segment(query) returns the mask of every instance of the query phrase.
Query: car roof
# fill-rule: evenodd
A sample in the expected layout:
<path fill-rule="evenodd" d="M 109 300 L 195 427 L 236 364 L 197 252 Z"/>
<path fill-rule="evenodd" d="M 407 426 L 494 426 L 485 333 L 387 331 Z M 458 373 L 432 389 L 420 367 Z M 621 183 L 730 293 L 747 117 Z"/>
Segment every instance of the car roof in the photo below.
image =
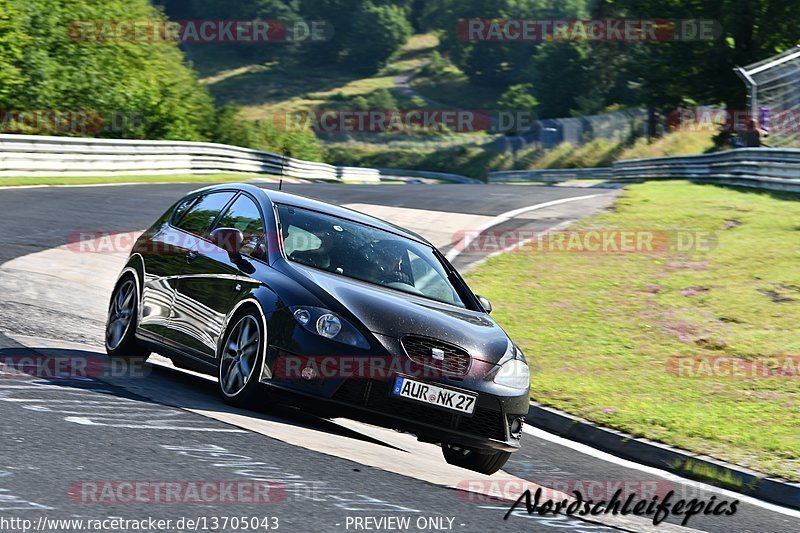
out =
<path fill-rule="evenodd" d="M 267 189 L 244 183 L 225 184 L 215 185 L 193 191 L 191 194 L 195 194 L 215 190 L 229 190 L 234 189 L 248 192 L 256 196 L 265 197 L 270 203 L 287 205 L 316 211 L 368 225 L 432 246 L 434 246 L 423 237 L 416 233 L 381 219 L 347 208 L 300 195 Z"/>

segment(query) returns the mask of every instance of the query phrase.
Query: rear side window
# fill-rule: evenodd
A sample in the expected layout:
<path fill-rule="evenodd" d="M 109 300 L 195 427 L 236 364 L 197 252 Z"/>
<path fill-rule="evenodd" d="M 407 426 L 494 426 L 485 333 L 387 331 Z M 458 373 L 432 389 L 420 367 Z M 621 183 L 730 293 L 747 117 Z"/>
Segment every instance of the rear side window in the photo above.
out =
<path fill-rule="evenodd" d="M 200 236 L 206 236 L 220 212 L 234 196 L 234 192 L 217 192 L 205 195 L 187 205 L 181 204 L 176 208 L 175 216 L 173 218 L 173 225 L 187 232 Z"/>
<path fill-rule="evenodd" d="M 177 223 L 189 208 L 196 203 L 199 199 L 199 197 L 195 197 L 183 201 L 178 203 L 174 209 L 170 219 L 173 225 L 176 225 Z"/>
<path fill-rule="evenodd" d="M 227 210 L 216 226 L 220 228 L 232 228 L 240 230 L 244 236 L 241 253 L 254 257 L 264 258 L 265 228 L 261 213 L 252 199 L 245 195 L 241 195 L 236 200 Z"/>

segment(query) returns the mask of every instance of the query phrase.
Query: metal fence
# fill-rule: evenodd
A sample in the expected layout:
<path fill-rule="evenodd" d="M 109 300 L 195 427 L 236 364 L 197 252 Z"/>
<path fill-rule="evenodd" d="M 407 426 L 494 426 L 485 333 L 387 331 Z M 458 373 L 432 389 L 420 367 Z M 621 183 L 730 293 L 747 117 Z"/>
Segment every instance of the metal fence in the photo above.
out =
<path fill-rule="evenodd" d="M 769 133 L 768 145 L 775 147 L 800 147 L 800 129 L 796 120 L 800 114 L 800 47 L 795 47 L 782 53 L 759 62 L 743 67 L 736 67 L 735 71 L 746 84 L 748 91 L 749 111 L 752 117 L 758 120 L 762 129 Z"/>
<path fill-rule="evenodd" d="M 679 156 L 618 161 L 610 167 L 581 169 L 512 171 L 489 173 L 488 182 L 547 182 L 592 179 L 632 181 L 648 179 L 684 179 L 796 192 L 800 192 L 800 149 L 753 148 L 732 150 L 722 152 L 692 156 Z"/>
<path fill-rule="evenodd" d="M 616 141 L 631 140 L 645 135 L 647 126 L 647 112 L 643 109 L 630 109 L 601 114 L 576 117 L 567 117 L 537 120 L 530 127 L 516 135 L 500 136 L 484 146 L 497 151 L 516 151 L 529 147 L 538 147 L 545 150 L 554 148 L 562 143 L 569 143 L 575 146 L 579 146 L 596 139 L 602 138 Z"/>

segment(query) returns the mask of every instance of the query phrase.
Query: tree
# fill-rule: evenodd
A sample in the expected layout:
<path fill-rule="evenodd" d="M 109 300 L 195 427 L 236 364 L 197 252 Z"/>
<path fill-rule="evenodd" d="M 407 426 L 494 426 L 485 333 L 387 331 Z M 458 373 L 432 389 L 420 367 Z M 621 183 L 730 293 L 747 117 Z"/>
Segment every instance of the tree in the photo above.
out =
<path fill-rule="evenodd" d="M 165 20 L 164 15 L 150 5 L 147 0 L 84 0 L 80 2 L 52 2 L 48 0 L 0 0 L 5 3 L 0 15 L 0 41 L 13 37 L 7 46 L 0 46 L 0 110 L 49 110 L 110 118 L 121 116 L 137 118 L 118 123 L 119 129 L 98 131 L 71 128 L 66 131 L 32 131 L 32 133 L 91 134 L 120 137 L 202 140 L 209 140 L 213 111 L 212 101 L 204 87 L 198 83 L 195 73 L 184 64 L 184 57 L 176 43 L 136 41 L 106 30 L 92 21 L 137 20 Z"/>
<path fill-rule="evenodd" d="M 510 110 L 526 110 L 533 111 L 539 104 L 538 100 L 532 95 L 532 84 L 519 84 L 511 86 L 506 90 L 498 101 L 498 108 Z"/>
<path fill-rule="evenodd" d="M 646 16 L 671 19 L 696 18 L 716 21 L 721 31 L 714 39 L 701 41 L 671 41 L 656 43 L 645 43 L 632 47 L 628 54 L 628 70 L 641 85 L 640 95 L 643 102 L 662 109 L 671 109 L 689 101 L 708 103 L 725 103 L 735 108 L 744 107 L 745 87 L 732 70 L 737 65 L 744 65 L 763 59 L 797 44 L 800 39 L 800 13 L 795 2 L 788 0 L 694 0 L 688 3 L 664 0 L 606 0 L 602 3 L 605 10 L 613 9 L 617 15 L 636 17 Z"/>
<path fill-rule="evenodd" d="M 369 72 L 374 72 L 384 65 L 391 55 L 399 49 L 408 39 L 412 33 L 412 29 L 403 10 L 395 5 L 375 5 L 369 1 L 365 1 L 353 16 L 353 21 L 343 62 L 354 70 Z"/>

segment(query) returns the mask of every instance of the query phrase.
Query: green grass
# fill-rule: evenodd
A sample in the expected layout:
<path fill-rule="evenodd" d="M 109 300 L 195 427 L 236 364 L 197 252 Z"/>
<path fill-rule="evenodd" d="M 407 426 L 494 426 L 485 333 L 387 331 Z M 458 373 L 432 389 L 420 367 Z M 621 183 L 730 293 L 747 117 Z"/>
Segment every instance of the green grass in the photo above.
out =
<path fill-rule="evenodd" d="M 408 149 L 398 148 L 388 149 L 372 144 L 368 145 L 339 143 L 328 147 L 327 161 L 333 164 L 349 166 L 382 167 L 408 169 L 420 169 L 430 171 L 452 173 L 485 180 L 489 170 L 500 168 L 509 155 L 466 146 Z"/>
<path fill-rule="evenodd" d="M 86 176 L 69 177 L 51 176 L 21 177 L 0 177 L 0 186 L 62 185 L 112 184 L 117 183 L 208 183 L 236 181 L 247 181 L 256 177 L 268 177 L 264 175 L 241 174 L 213 174 L 209 175 L 157 175 L 153 176 L 139 175 Z"/>
<path fill-rule="evenodd" d="M 747 360 L 763 356 L 800 355 L 800 196 L 676 182 L 652 182 L 629 186 L 613 211 L 581 221 L 575 228 L 703 231 L 715 234 L 719 244 L 711 250 L 677 253 L 513 253 L 493 258 L 467 276 L 473 289 L 493 301 L 496 319 L 522 347 L 532 364 L 532 397 L 543 404 L 553 406 L 602 424 L 795 481 L 800 481 L 800 381 L 795 377 L 744 378 L 716 377 L 678 377 L 666 371 L 667 360 L 675 356 L 730 356 Z"/>
<path fill-rule="evenodd" d="M 618 160 L 697 154 L 703 153 L 713 148 L 712 132 L 674 132 L 650 142 L 645 138 L 640 138 L 632 142 L 598 138 L 579 146 L 563 143 L 550 150 L 545 151 L 535 148 L 520 151 L 510 168 L 519 169 L 549 169 L 599 167 L 609 166 Z"/>
<path fill-rule="evenodd" d="M 645 138 L 640 138 L 631 146 L 621 151 L 618 159 L 631 159 L 686 155 L 701 154 L 714 148 L 713 138 L 716 132 L 700 131 L 698 132 L 676 132 L 667 134 L 651 143 Z"/>
<path fill-rule="evenodd" d="M 534 149 L 522 152 L 518 157 L 516 167 L 523 169 L 545 169 L 578 168 L 610 166 L 618 157 L 619 153 L 624 149 L 625 143 L 620 141 L 598 138 L 579 146 L 575 146 L 569 143 L 563 143 L 550 150 L 545 151 Z"/>
<path fill-rule="evenodd" d="M 481 86 L 472 84 L 466 75 L 455 66 L 450 65 L 439 72 L 427 75 L 424 71 L 413 78 L 412 87 L 421 94 L 425 96 L 448 106 L 459 109 L 479 109 L 492 110 L 497 108 L 497 102 L 503 94 L 503 88 Z"/>

